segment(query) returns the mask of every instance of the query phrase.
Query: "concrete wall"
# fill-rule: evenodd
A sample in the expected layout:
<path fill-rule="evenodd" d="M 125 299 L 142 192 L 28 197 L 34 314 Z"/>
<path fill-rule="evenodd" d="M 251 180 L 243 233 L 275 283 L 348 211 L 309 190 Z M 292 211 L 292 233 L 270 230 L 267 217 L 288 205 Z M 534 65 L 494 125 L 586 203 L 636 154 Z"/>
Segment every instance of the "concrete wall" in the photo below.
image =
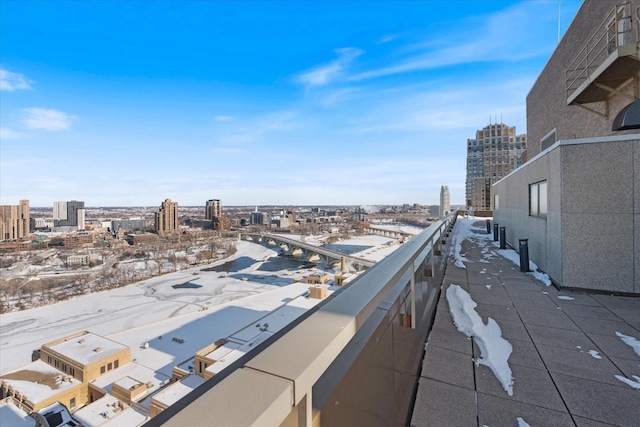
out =
<path fill-rule="evenodd" d="M 640 214 L 637 201 L 640 190 L 640 176 L 638 172 L 637 157 L 640 150 L 640 135 L 636 135 L 638 139 L 562 146 L 562 235 L 564 243 L 563 254 L 564 271 L 563 282 L 564 286 L 633 293 L 640 293 L 640 271 L 636 267 L 640 253 L 637 225 Z"/>
<path fill-rule="evenodd" d="M 611 128 L 615 116 L 622 108 L 630 103 L 630 99 L 620 96 L 611 97 L 609 106 L 610 112 L 608 119 L 577 106 L 566 106 L 566 72 L 571 62 L 576 56 L 616 4 L 623 3 L 623 0 L 586 0 L 529 93 L 527 97 L 527 135 L 528 139 L 527 160 L 541 152 L 540 140 L 556 128 L 556 140 L 561 140 L 613 135 Z M 640 0 L 630 0 L 634 21 L 634 29 L 640 23 L 635 20 L 635 11 L 640 5 Z M 633 85 L 629 85 L 623 91 L 633 96 Z M 633 134 L 634 130 L 614 132 L 616 134 Z M 596 102 L 592 107 L 596 109 L 603 109 Z M 629 36 L 635 38 L 635 31 Z"/>
<path fill-rule="evenodd" d="M 560 169 L 560 146 L 551 149 L 544 155 L 534 159 L 495 184 L 493 193 L 499 196 L 499 209 L 494 210 L 494 222 L 506 228 L 506 238 L 508 243 L 517 250 L 518 246 L 518 239 L 528 239 L 530 259 L 536 263 L 540 269 L 544 271 L 556 282 L 562 282 L 561 206 Z M 539 217 L 529 216 L 529 185 L 543 180 L 547 180 L 548 206 L 548 213 L 546 217 Z"/>
<path fill-rule="evenodd" d="M 567 287 L 640 294 L 640 134 L 625 136 L 561 141 L 496 184 L 493 191 L 500 197 L 500 208 L 494 212 L 494 222 L 506 227 L 508 242 L 517 249 L 519 238 L 529 238 L 529 257 L 558 284 Z M 528 184 L 547 179 L 548 213 L 546 218 L 528 216 Z"/>

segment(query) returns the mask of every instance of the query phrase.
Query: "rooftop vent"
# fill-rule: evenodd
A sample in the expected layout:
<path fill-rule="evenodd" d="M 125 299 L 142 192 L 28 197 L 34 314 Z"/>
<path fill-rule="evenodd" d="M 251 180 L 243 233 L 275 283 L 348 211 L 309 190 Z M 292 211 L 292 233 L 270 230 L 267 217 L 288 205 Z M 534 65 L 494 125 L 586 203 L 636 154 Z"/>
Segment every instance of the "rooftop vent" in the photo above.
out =
<path fill-rule="evenodd" d="M 614 131 L 626 130 L 633 129 L 640 129 L 640 99 L 636 99 L 636 100 L 622 109 L 615 118 L 613 122 L 612 129 Z"/>
<path fill-rule="evenodd" d="M 102 348 L 100 347 L 96 347 L 94 350 L 94 352 L 98 353 L 102 351 Z"/>

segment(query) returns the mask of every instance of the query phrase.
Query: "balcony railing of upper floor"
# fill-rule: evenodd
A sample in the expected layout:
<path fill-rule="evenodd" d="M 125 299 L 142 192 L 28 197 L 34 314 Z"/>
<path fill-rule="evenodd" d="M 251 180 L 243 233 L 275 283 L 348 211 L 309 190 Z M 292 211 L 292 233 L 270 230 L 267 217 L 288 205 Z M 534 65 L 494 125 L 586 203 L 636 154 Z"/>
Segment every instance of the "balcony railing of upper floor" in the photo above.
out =
<path fill-rule="evenodd" d="M 435 313 L 446 262 L 446 245 L 458 212 L 454 212 L 444 219 L 436 222 L 303 316 L 185 397 L 149 421 L 147 425 L 190 426 L 199 425 L 250 426 L 308 426 L 330 425 L 405 426 L 409 420 L 425 343 Z"/>
<path fill-rule="evenodd" d="M 621 94 L 621 89 L 633 81 L 640 68 L 639 48 L 640 32 L 639 26 L 635 22 L 635 30 L 633 16 L 634 12 L 637 20 L 640 16 L 640 7 L 633 12 L 631 2 L 624 2 L 613 7 L 569 65 L 566 74 L 566 87 L 567 105 L 579 105 L 604 101 L 614 94 Z M 599 114 L 608 115 L 608 111 Z"/>

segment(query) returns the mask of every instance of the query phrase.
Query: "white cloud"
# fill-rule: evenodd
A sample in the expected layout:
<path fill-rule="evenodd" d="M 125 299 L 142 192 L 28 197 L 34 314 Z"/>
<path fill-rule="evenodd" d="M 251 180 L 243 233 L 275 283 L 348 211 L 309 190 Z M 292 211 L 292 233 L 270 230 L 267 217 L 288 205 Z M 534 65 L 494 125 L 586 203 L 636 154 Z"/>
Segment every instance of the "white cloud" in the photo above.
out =
<path fill-rule="evenodd" d="M 29 129 L 41 129 L 49 131 L 59 131 L 68 129 L 71 125 L 72 121 L 77 119 L 77 117 L 60 111 L 50 109 L 38 108 L 23 108 L 24 117 L 21 122 Z"/>
<path fill-rule="evenodd" d="M 0 140 L 4 140 L 17 139 L 23 138 L 25 136 L 23 133 L 17 132 L 7 128 L 0 128 Z"/>
<path fill-rule="evenodd" d="M 232 121 L 235 119 L 231 116 L 225 115 L 219 115 L 215 117 L 215 121 L 220 122 L 225 122 Z"/>
<path fill-rule="evenodd" d="M 387 43 L 396 39 L 399 37 L 397 34 L 389 34 L 382 37 L 378 40 L 378 43 L 382 44 Z"/>
<path fill-rule="evenodd" d="M 514 6 L 491 15 L 470 17 L 464 22 L 459 22 L 455 24 L 459 31 L 454 32 L 448 31 L 441 35 L 430 35 L 429 39 L 404 50 L 415 52 L 392 64 L 353 75 L 346 78 L 351 81 L 359 81 L 386 76 L 465 63 L 496 61 L 511 61 L 524 59 L 540 55 L 547 55 L 555 42 L 554 38 L 549 36 L 548 29 L 554 29 L 554 21 L 557 17 L 557 11 L 547 2 L 522 2 Z M 450 28 L 444 24 L 442 28 Z M 521 28 L 528 28 L 524 32 Z"/>
<path fill-rule="evenodd" d="M 308 86 L 319 86 L 327 84 L 331 81 L 339 78 L 354 59 L 364 53 L 361 49 L 351 48 L 346 48 L 336 49 L 337 58 L 328 64 L 317 67 L 309 71 L 303 73 L 298 76 L 298 80 L 302 83 Z"/>
<path fill-rule="evenodd" d="M 34 83 L 30 81 L 23 75 L 18 73 L 14 73 L 7 70 L 3 68 L 0 68 L 0 91 L 13 91 L 21 89 L 32 89 L 31 83 Z"/>

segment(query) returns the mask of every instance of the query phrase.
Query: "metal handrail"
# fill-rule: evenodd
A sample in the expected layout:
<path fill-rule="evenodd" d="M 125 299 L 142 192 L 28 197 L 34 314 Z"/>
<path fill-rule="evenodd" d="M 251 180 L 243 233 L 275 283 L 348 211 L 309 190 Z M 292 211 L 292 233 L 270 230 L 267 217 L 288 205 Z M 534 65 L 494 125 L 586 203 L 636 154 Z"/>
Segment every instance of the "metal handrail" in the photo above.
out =
<path fill-rule="evenodd" d="M 309 315 L 298 321 L 282 335 L 242 363 L 229 367 L 234 371 L 225 373 L 224 378 L 191 402 L 188 397 L 150 421 L 149 425 L 180 425 L 196 411 L 192 405 L 214 411 L 212 405 L 224 405 L 219 399 L 232 399 L 234 403 L 233 413 L 223 410 L 224 419 L 210 418 L 208 422 L 221 425 L 230 422 L 234 425 L 261 425 L 267 420 L 277 426 L 297 408 L 299 417 L 304 417 L 300 425 L 310 425 L 311 415 L 311 392 L 313 387 L 368 320 L 388 303 L 386 298 L 397 285 L 406 283 L 410 291 L 411 328 L 415 328 L 416 310 L 414 296 L 415 279 L 429 261 L 433 272 L 435 250 L 440 249 L 445 231 L 453 225 L 457 216 L 456 210 L 444 219 L 438 221 L 368 270 L 324 303 L 311 310 Z M 256 381 L 261 384 L 261 391 L 258 395 L 248 396 Z M 198 402 L 206 400 L 207 404 Z"/>
<path fill-rule="evenodd" d="M 618 41 L 623 34 L 632 33 L 633 29 L 633 23 L 632 16 L 630 12 L 630 2 L 625 2 L 615 6 L 611 11 L 571 62 L 566 72 L 566 88 L 567 96 L 569 96 L 586 80 L 591 76 L 592 71 L 596 69 L 612 53 L 621 46 Z M 622 9 L 622 14 L 617 13 Z"/>

